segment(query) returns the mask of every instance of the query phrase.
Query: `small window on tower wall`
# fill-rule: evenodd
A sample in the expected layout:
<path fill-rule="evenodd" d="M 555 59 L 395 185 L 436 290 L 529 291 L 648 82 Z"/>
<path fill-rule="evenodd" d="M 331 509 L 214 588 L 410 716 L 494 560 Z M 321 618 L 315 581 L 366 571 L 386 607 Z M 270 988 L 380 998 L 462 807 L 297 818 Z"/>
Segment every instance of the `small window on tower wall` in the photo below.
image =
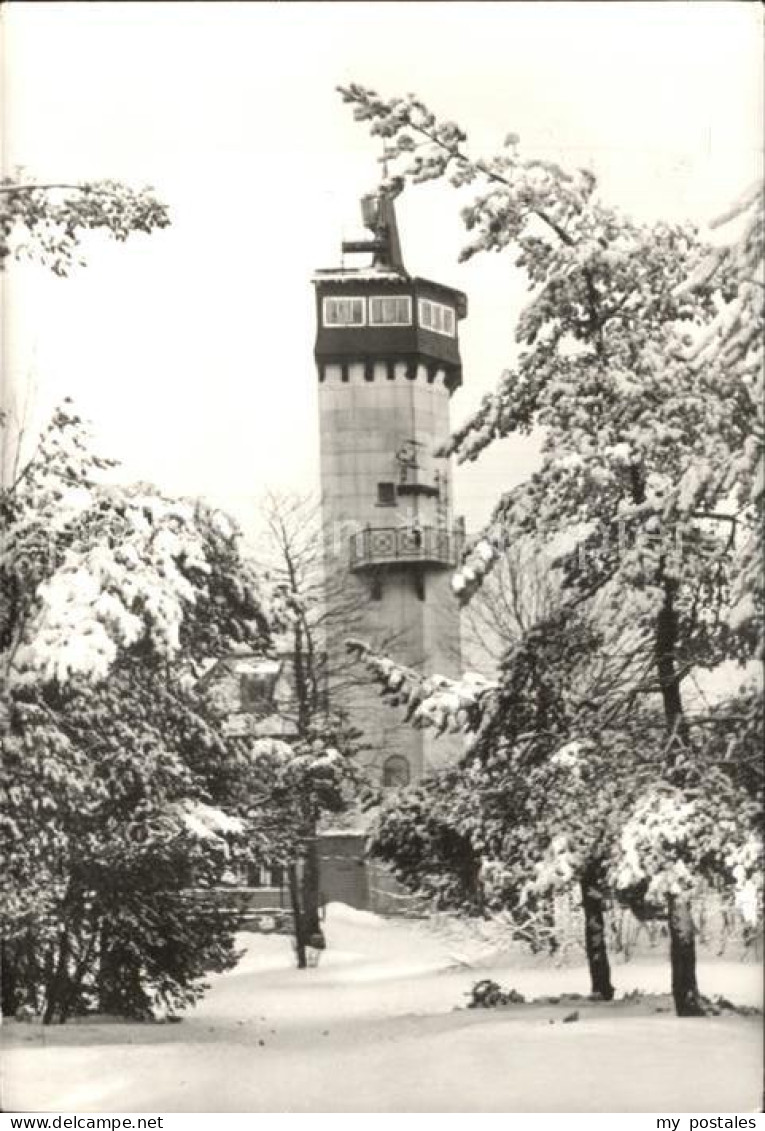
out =
<path fill-rule="evenodd" d="M 245 712 L 265 714 L 273 708 L 277 672 L 263 672 L 265 673 L 255 672 L 241 673 L 240 678 L 240 691 L 241 709 Z"/>
<path fill-rule="evenodd" d="M 325 326 L 359 326 L 365 324 L 365 303 L 363 297 L 326 297 L 323 301 L 323 321 Z"/>
<path fill-rule="evenodd" d="M 378 482 L 378 505 L 385 506 L 392 506 L 396 505 L 396 491 L 394 482 Z"/>
<path fill-rule="evenodd" d="M 405 786 L 409 784 L 411 778 L 409 762 L 406 758 L 400 755 L 392 755 L 383 763 L 383 787 L 388 788 L 396 788 Z"/>

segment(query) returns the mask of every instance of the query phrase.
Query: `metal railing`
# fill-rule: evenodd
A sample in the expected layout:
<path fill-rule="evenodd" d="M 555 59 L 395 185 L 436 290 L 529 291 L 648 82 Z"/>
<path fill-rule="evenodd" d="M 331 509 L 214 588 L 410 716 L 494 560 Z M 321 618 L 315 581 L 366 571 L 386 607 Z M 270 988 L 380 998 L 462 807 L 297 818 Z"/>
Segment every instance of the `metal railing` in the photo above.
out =
<path fill-rule="evenodd" d="M 459 546 L 458 536 L 443 528 L 409 526 L 376 528 L 368 527 L 350 537 L 350 567 L 355 570 L 389 564 L 409 562 L 452 567 L 456 566 Z"/>

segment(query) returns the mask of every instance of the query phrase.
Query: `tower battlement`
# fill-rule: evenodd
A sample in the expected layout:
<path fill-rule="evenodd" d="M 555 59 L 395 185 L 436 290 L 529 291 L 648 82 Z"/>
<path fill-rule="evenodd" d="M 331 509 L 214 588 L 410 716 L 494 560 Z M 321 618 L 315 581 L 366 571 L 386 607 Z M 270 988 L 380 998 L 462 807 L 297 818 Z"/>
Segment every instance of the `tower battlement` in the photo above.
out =
<path fill-rule="evenodd" d="M 456 389 L 463 381 L 458 336 L 458 322 L 467 315 L 467 302 L 463 293 L 425 279 L 408 277 L 387 272 L 361 271 L 331 271 L 315 275 L 317 332 L 314 352 L 320 381 L 324 380 L 329 367 L 358 361 L 367 366 L 367 380 L 374 380 L 373 362 L 388 364 L 387 379 L 394 380 L 396 362 L 408 365 L 407 377 L 415 380 L 420 362 L 430 374 L 442 368 L 449 391 Z"/>

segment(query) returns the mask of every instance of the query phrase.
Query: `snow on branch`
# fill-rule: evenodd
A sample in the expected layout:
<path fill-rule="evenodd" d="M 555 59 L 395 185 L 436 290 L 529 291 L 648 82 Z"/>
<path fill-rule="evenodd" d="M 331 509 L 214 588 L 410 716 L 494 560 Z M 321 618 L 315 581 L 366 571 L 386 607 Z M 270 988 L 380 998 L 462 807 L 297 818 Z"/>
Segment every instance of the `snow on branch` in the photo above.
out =
<path fill-rule="evenodd" d="M 539 476 L 535 474 L 530 482 L 522 484 L 506 492 L 500 497 L 486 526 L 468 542 L 464 549 L 461 563 L 453 575 L 451 583 L 453 592 L 461 605 L 466 605 L 482 586 L 485 578 L 502 560 L 510 546 L 515 544 L 527 535 L 536 536 L 544 525 L 539 523 L 536 486 Z"/>
<path fill-rule="evenodd" d="M 710 789 L 693 795 L 665 784 L 652 787 L 638 798 L 622 829 L 614 856 L 612 880 L 616 889 L 625 891 L 647 882 L 646 898 L 659 903 L 668 896 L 680 896 L 697 891 L 701 883 L 718 875 L 725 875 L 732 884 L 738 909 L 748 922 L 755 923 L 761 914 L 762 894 L 762 839 L 742 814 L 739 797 L 728 794 L 721 782 L 721 790 Z"/>
<path fill-rule="evenodd" d="M 716 317 L 694 346 L 689 359 L 698 366 L 718 359 L 728 371 L 744 364 L 750 354 L 755 354 L 757 363 L 753 370 L 761 374 L 762 340 L 762 324 L 765 311 L 765 219 L 763 205 L 763 184 L 759 182 L 750 186 L 726 212 L 709 223 L 710 229 L 721 229 L 740 220 L 721 245 L 714 248 L 702 259 L 692 274 L 676 291 L 676 295 L 689 293 L 716 278 L 724 289 L 724 302 Z M 732 276 L 732 285 L 726 285 L 725 271 Z"/>
<path fill-rule="evenodd" d="M 405 719 L 417 728 L 433 728 L 439 736 L 445 732 L 471 732 L 477 730 L 499 686 L 478 673 L 468 672 L 458 679 L 453 679 L 436 674 L 426 676 L 374 652 L 365 642 L 355 639 L 347 639 L 346 647 L 366 668 L 380 688 L 381 697 L 389 706 L 405 706 Z"/>
<path fill-rule="evenodd" d="M 95 512 L 100 502 L 114 512 L 119 539 L 114 546 L 105 540 L 73 542 L 55 571 L 37 587 L 35 603 L 9 672 L 17 682 L 53 681 L 64 683 L 76 674 L 94 680 L 105 679 L 120 650 L 148 639 L 159 654 L 171 656 L 180 650 L 180 629 L 185 607 L 195 602 L 197 591 L 187 574 L 191 567 L 206 575 L 210 570 L 191 506 L 147 495 L 131 497 L 114 490 L 113 495 L 93 493 L 87 512 Z M 25 529 L 13 532 L 22 543 Z"/>
<path fill-rule="evenodd" d="M 709 223 L 710 229 L 716 229 L 745 214 L 758 207 L 762 213 L 763 185 L 761 181 L 755 181 L 721 214 Z"/>
<path fill-rule="evenodd" d="M 204 841 L 216 841 L 226 846 L 226 838 L 230 836 L 241 836 L 245 831 L 245 826 L 243 821 L 226 813 L 220 808 L 197 801 L 188 800 L 175 806 L 175 810 L 184 828 L 191 836 Z"/>
<path fill-rule="evenodd" d="M 729 623 L 734 632 L 751 637 L 754 654 L 762 655 L 765 644 L 762 631 L 763 590 L 762 581 L 762 513 L 765 488 L 765 418 L 763 414 L 763 328 L 765 324 L 765 209 L 763 205 L 763 182 L 755 182 L 727 210 L 708 225 L 712 229 L 722 229 L 723 242 L 697 268 L 682 289 L 689 291 L 712 280 L 717 283 L 721 299 L 717 314 L 684 358 L 695 370 L 709 369 L 727 383 L 729 401 L 739 400 L 742 418 L 748 420 L 747 434 L 722 462 L 720 479 L 735 499 L 740 514 L 748 516 L 749 536 L 738 550 L 737 569 L 731 586 Z"/>

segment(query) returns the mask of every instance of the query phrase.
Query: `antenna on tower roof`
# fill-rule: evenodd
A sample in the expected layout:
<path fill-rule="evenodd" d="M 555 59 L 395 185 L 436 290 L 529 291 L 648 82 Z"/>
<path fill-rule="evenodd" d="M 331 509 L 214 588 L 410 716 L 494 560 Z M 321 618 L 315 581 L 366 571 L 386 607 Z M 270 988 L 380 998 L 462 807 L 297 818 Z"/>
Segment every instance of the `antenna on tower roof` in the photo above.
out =
<path fill-rule="evenodd" d="M 383 155 L 377 160 L 382 164 L 383 184 L 375 193 L 366 194 L 361 200 L 362 219 L 365 227 L 373 234 L 373 238 L 360 241 L 343 241 L 342 248 L 343 253 L 373 253 L 373 266 L 385 269 L 407 276 L 403 262 L 394 205 L 393 201 L 396 194 L 387 183 L 388 177 L 388 160 L 394 153 L 383 144 Z"/>
<path fill-rule="evenodd" d="M 382 156 L 378 160 L 382 166 L 383 177 L 384 181 L 387 181 L 389 173 L 388 165 L 388 161 L 391 156 L 394 156 L 394 152 L 386 146 L 384 139 L 382 145 Z"/>

